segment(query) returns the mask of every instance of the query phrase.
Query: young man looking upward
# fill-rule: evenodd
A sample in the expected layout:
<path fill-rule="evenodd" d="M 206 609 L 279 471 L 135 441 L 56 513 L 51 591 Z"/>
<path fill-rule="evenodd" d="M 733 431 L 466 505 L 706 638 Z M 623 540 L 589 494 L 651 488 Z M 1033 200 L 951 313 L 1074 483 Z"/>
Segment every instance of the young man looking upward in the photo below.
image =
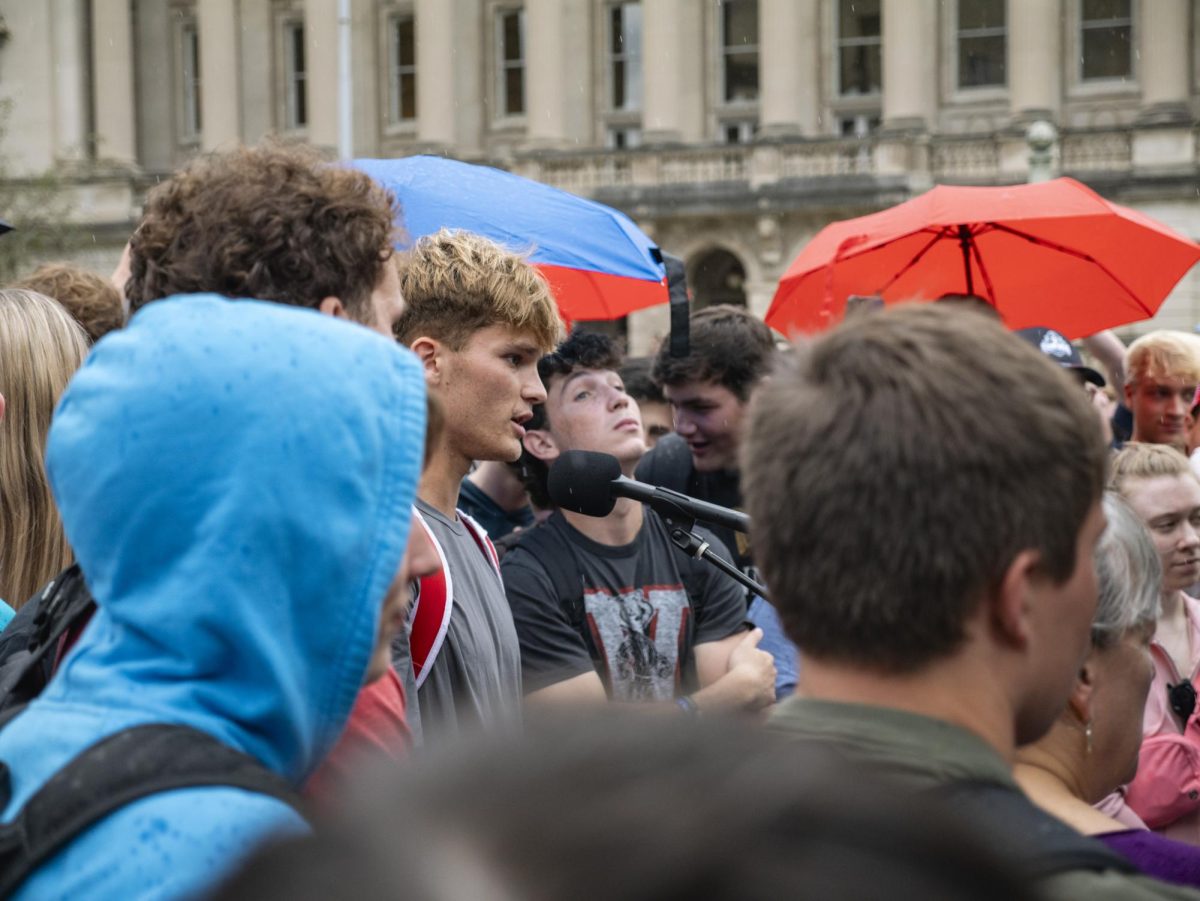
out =
<path fill-rule="evenodd" d="M 1081 668 L 1097 598 L 1093 550 L 1106 525 L 1100 505 L 1108 453 L 1096 416 L 1072 378 L 998 323 L 973 313 L 914 304 L 851 320 L 796 352 L 795 364 L 763 387 L 752 408 L 744 453 L 745 485 L 756 552 L 788 631 L 803 653 L 798 696 L 778 706 L 772 725 L 787 736 L 831 746 L 844 757 L 913 791 L 933 791 L 993 832 L 997 846 L 1025 859 L 1047 898 L 1132 899 L 1196 897 L 1193 893 L 1131 874 L 1128 862 L 1081 835 L 1064 834 L 1021 794 L 1010 773 L 1016 747 L 1040 738 L 1059 715 Z"/>
<path fill-rule="evenodd" d="M 775 670 L 771 655 L 756 648 L 762 632 L 744 630 L 745 604 L 742 586 L 709 564 L 691 558 L 672 543 L 662 518 L 639 502 L 620 498 L 609 516 L 593 517 L 561 510 L 523 538 L 503 559 L 504 583 L 521 643 L 525 690 L 534 699 L 571 703 L 602 700 L 680 702 L 684 708 L 760 708 L 773 702 Z M 607 336 L 576 332 L 538 364 L 546 389 L 546 401 L 536 406 L 524 439 L 523 467 L 531 492 L 541 505 L 547 505 L 546 470 L 565 451 L 580 450 L 612 454 L 629 476 L 646 450 L 638 406 L 626 392 L 618 372 L 620 357 Z M 728 556 L 716 536 L 704 533 L 719 555 Z M 568 578 L 552 577 L 552 567 L 566 565 Z"/>
<path fill-rule="evenodd" d="M 401 288 L 408 306 L 396 326 L 396 337 L 414 352 L 423 365 L 429 392 L 440 402 L 444 416 L 442 436 L 419 483 L 417 509 L 443 557 L 445 580 L 422 579 L 414 616 L 407 633 L 395 646 L 397 668 L 417 684 L 421 730 L 425 737 L 449 735 L 470 724 L 493 726 L 518 716 L 521 695 L 519 647 L 493 551 L 484 532 L 457 512 L 461 482 L 475 460 L 517 461 L 533 406 L 546 400 L 536 361 L 558 341 L 562 326 L 547 284 L 525 259 L 471 233 L 444 231 L 419 239 L 400 261 Z"/>

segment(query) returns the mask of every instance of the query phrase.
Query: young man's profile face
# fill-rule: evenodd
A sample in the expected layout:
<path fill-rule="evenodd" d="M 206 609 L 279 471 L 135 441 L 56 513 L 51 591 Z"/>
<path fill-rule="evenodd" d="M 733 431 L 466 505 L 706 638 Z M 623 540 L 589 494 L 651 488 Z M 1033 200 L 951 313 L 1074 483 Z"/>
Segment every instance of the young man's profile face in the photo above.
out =
<path fill-rule="evenodd" d="M 691 381 L 676 385 L 663 385 L 663 392 L 670 405 L 675 430 L 688 444 L 696 471 L 706 472 L 737 468 L 737 456 L 742 434 L 742 425 L 746 404 L 724 385 L 710 381 Z"/>
<path fill-rule="evenodd" d="M 645 454 L 646 446 L 638 404 L 625 391 L 620 375 L 613 370 L 577 369 L 566 375 L 551 378 L 547 391 L 546 412 L 550 432 L 560 453 L 567 450 L 582 450 L 606 453 L 614 456 L 624 465 L 634 465 Z"/>
<path fill-rule="evenodd" d="M 1148 443 L 1168 444 L 1182 450 L 1186 448 L 1189 411 L 1193 403 L 1197 388 L 1196 381 L 1168 375 L 1157 376 L 1143 375 L 1125 387 L 1127 404 L 1133 413 L 1134 421 L 1133 440 Z"/>
<path fill-rule="evenodd" d="M 514 329 L 506 325 L 491 325 L 476 331 L 460 350 L 444 349 L 446 371 L 435 388 L 444 408 L 446 437 L 455 452 L 470 459 L 514 462 L 520 457 L 525 430 L 524 426 L 532 416 L 532 407 L 546 400 L 546 392 L 537 371 L 537 362 L 542 354 L 542 348 L 531 333 Z"/>

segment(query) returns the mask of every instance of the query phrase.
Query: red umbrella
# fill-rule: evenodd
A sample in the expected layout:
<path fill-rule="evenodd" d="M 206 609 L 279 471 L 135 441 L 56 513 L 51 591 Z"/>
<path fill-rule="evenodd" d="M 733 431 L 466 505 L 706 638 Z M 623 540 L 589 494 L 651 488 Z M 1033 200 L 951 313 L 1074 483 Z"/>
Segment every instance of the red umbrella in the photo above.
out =
<path fill-rule="evenodd" d="M 1200 246 L 1141 213 L 1107 201 L 1074 179 L 1061 178 L 1046 182 L 1008 187 L 937 187 L 894 208 L 827 226 L 805 247 L 783 276 L 765 320 L 780 332 L 816 332 L 841 319 L 848 295 L 880 295 L 885 302 L 913 299 L 931 300 L 947 293 L 977 294 L 994 305 L 1010 329 L 1045 325 L 1073 338 L 1153 316 L 1171 289 L 1200 257 Z"/>

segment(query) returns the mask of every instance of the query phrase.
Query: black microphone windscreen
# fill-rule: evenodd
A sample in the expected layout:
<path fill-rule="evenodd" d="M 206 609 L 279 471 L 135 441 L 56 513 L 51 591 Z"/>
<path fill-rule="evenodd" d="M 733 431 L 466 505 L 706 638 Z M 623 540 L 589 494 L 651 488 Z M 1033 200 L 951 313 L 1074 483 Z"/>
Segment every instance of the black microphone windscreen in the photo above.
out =
<path fill-rule="evenodd" d="M 610 487 L 622 474 L 618 460 L 611 455 L 597 452 L 571 450 L 565 452 L 551 465 L 548 475 L 548 493 L 556 505 L 560 508 L 590 516 L 603 517 L 611 513 L 617 499 Z"/>

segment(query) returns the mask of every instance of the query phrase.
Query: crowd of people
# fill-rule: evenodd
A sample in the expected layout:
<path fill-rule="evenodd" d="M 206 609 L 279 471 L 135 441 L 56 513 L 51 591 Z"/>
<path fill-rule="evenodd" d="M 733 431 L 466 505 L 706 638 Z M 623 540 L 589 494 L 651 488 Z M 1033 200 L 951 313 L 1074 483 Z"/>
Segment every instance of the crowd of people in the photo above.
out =
<path fill-rule="evenodd" d="M 701 308 L 649 357 L 629 358 L 609 336 L 564 326 L 547 282 L 523 254 L 461 230 L 409 238 L 398 201 L 364 173 L 293 146 L 272 143 L 199 158 L 153 189 L 112 281 L 65 264 L 44 265 L 0 295 L 0 839 L 0 897 L 553 898 L 1200 898 L 1200 338 L 1157 330 L 1125 347 L 1109 332 L 1084 341 L 1096 365 L 1049 327 L 1013 333 L 978 299 L 862 307 L 830 331 L 789 344 L 740 307 Z M 617 476 L 748 514 L 750 527 L 687 522 L 627 495 L 596 516 L 562 501 L 556 467 L 582 454 L 603 455 Z M 730 563 L 726 571 L 693 552 L 700 547 Z"/>

